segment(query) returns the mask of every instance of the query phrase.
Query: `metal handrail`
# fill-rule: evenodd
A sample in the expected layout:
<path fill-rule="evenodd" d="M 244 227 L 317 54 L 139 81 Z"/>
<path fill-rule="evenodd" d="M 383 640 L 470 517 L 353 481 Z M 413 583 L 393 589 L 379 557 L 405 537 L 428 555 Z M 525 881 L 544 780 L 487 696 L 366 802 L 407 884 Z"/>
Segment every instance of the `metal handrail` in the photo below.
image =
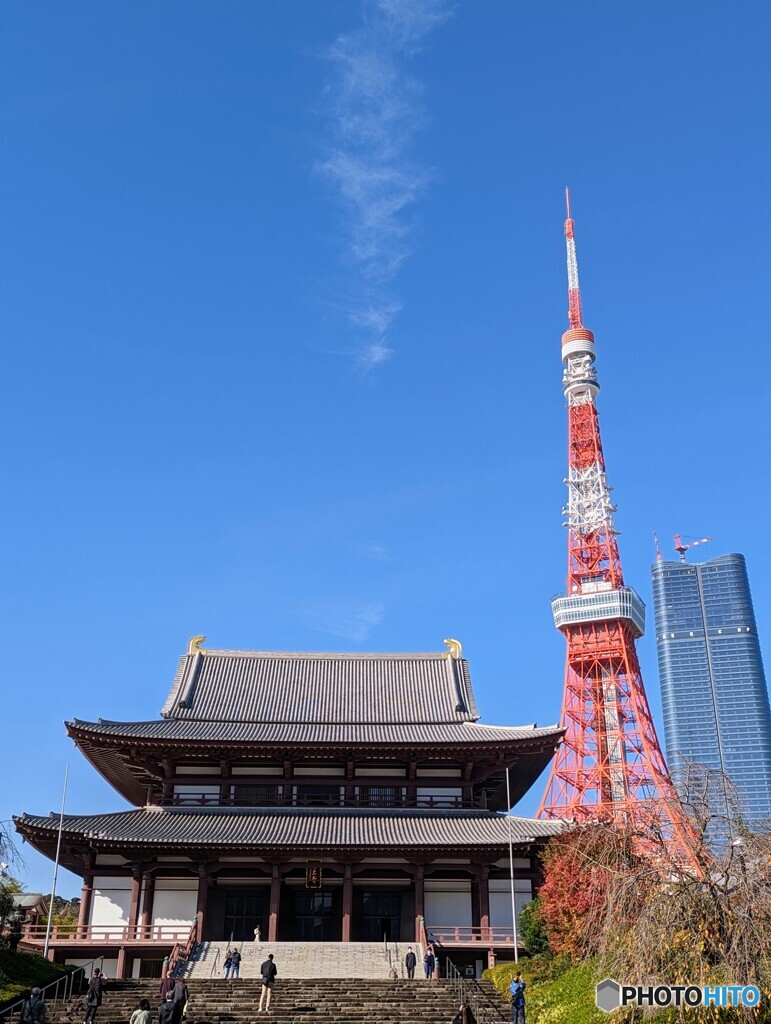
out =
<path fill-rule="evenodd" d="M 214 976 L 214 972 L 220 957 L 220 950 L 217 946 L 215 957 L 212 964 L 209 977 L 211 978 Z"/>
<path fill-rule="evenodd" d="M 103 970 L 104 956 L 100 956 L 62 976 L 55 981 L 48 984 L 40 989 L 41 997 L 53 987 L 55 990 L 52 1003 L 54 1007 L 59 1001 L 59 986 L 64 982 L 64 993 L 61 999 L 62 1004 L 72 998 L 75 985 L 75 978 L 79 976 L 79 990 L 82 990 L 82 983 L 85 978 L 85 973 L 89 968 L 93 969 L 94 965 L 99 964 L 100 974 Z M 20 1021 L 24 1005 L 28 1000 L 23 998 L 0 1011 L 0 1021 L 12 1021 L 14 1012 L 18 1008 Z"/>
<path fill-rule="evenodd" d="M 487 1001 L 483 1001 L 485 994 L 476 982 L 472 988 L 467 979 L 463 977 L 451 960 L 446 957 L 445 966 L 445 976 L 455 993 L 456 1001 L 462 1004 L 468 1002 L 471 1007 L 478 1024 L 502 1024 L 508 1018 L 502 1018 L 499 1009 L 493 1006 Z"/>

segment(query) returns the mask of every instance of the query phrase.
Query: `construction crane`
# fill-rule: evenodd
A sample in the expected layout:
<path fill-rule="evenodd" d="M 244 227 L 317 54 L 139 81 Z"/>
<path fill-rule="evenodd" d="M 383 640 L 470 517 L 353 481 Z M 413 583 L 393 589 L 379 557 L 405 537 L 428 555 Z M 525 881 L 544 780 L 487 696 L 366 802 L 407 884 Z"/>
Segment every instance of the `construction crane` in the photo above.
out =
<path fill-rule="evenodd" d="M 674 550 L 680 554 L 681 563 L 686 561 L 686 551 L 694 547 L 710 541 L 714 538 L 706 537 L 698 539 L 690 539 L 686 538 L 687 542 L 684 542 L 680 534 L 674 534 Z"/>

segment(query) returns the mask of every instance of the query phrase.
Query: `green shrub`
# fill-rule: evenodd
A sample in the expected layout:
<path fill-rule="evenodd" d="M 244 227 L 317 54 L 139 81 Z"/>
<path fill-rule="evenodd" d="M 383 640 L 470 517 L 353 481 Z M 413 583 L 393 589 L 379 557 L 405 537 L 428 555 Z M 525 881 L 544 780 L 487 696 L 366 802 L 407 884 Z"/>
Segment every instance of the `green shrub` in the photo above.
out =
<path fill-rule="evenodd" d="M 518 922 L 519 930 L 523 940 L 526 953 L 530 956 L 535 956 L 547 952 L 549 947 L 548 939 L 540 910 L 541 910 L 540 898 L 536 897 L 521 910 Z"/>
<path fill-rule="evenodd" d="M 51 962 L 39 955 L 20 951 L 12 953 L 7 949 L 0 949 L 0 1008 L 18 999 L 22 993 L 35 986 L 42 987 L 76 969 L 70 966 L 58 965 Z"/>

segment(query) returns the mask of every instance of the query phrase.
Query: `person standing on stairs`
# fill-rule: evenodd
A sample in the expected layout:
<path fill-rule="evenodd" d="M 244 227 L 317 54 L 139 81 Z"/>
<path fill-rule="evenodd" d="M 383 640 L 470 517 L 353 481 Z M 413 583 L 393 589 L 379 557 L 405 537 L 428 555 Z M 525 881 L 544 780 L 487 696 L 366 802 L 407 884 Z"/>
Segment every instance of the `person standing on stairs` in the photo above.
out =
<path fill-rule="evenodd" d="M 423 958 L 425 978 L 432 981 L 436 964 L 435 953 L 434 955 L 433 947 L 429 946 L 426 951 Z"/>
<path fill-rule="evenodd" d="M 86 994 L 84 998 L 84 1002 L 86 1009 L 84 1020 L 84 1024 L 93 1024 L 102 1001 L 104 986 L 104 977 L 101 973 L 100 969 L 95 968 L 89 982 Z"/>
<path fill-rule="evenodd" d="M 240 964 L 242 957 L 240 952 L 236 947 L 231 954 L 231 961 L 232 965 L 231 970 L 231 977 L 234 979 L 239 978 Z"/>
<path fill-rule="evenodd" d="M 228 949 L 226 955 L 223 966 L 224 970 L 224 975 L 223 973 L 224 980 L 228 980 L 232 966 L 232 953 L 230 949 Z"/>
<path fill-rule="evenodd" d="M 460 1005 L 458 1012 L 453 1020 L 453 1024 L 477 1024 L 476 1019 L 471 1008 L 468 999 Z"/>
<path fill-rule="evenodd" d="M 128 1024 L 151 1024 L 152 1018 L 150 1010 L 150 1004 L 148 1000 L 144 999 L 140 1001 L 139 1006 L 133 1011 Z"/>
<path fill-rule="evenodd" d="M 174 1002 L 173 989 L 170 989 L 166 994 L 159 1007 L 158 1014 L 159 1024 L 172 1024 L 174 1016 Z"/>
<path fill-rule="evenodd" d="M 408 979 L 414 979 L 414 975 L 417 962 L 417 958 L 411 946 L 407 952 L 405 959 L 405 964 Z"/>
<path fill-rule="evenodd" d="M 261 970 L 262 985 L 258 1012 L 271 1012 L 270 1008 L 271 1002 L 272 990 L 277 973 L 277 969 L 274 960 L 273 954 L 269 954 L 267 960 L 262 963 Z"/>
<path fill-rule="evenodd" d="M 173 1020 L 173 1024 L 181 1024 L 182 1019 L 186 1012 L 187 1005 L 189 1001 L 189 991 L 187 986 L 182 979 L 177 979 L 172 994 L 174 1009 Z"/>

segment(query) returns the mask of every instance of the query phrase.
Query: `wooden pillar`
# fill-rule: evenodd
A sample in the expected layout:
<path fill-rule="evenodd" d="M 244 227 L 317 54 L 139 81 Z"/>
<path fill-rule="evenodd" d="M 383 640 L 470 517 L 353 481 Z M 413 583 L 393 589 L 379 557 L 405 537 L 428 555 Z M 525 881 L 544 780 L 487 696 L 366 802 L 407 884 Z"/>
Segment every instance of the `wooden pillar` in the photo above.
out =
<path fill-rule="evenodd" d="M 220 788 L 220 803 L 225 806 L 229 806 L 233 804 L 234 800 L 231 796 L 231 769 L 229 760 L 220 760 L 220 774 L 222 781 Z"/>
<path fill-rule="evenodd" d="M 352 904 L 353 889 L 352 882 L 352 864 L 346 863 L 344 867 L 342 908 L 342 942 L 351 942 L 351 926 Z"/>
<path fill-rule="evenodd" d="M 421 922 L 424 916 L 424 865 L 421 864 L 417 866 L 415 877 L 415 933 L 414 940 L 417 944 L 421 938 Z"/>
<path fill-rule="evenodd" d="M 209 876 L 207 864 L 199 864 L 199 877 L 196 914 L 196 922 L 197 940 L 202 942 L 204 931 L 209 881 Z"/>
<path fill-rule="evenodd" d="M 135 939 L 139 916 L 139 906 L 141 891 L 143 873 L 141 867 L 134 867 L 132 871 L 132 884 L 129 911 L 127 937 L 129 939 Z"/>
<path fill-rule="evenodd" d="M 268 933 L 268 942 L 277 942 L 277 940 L 281 880 L 281 876 L 278 863 L 272 864 L 272 872 L 270 892 L 269 926 Z"/>
<path fill-rule="evenodd" d="M 175 770 L 174 764 L 167 758 L 162 758 L 162 764 L 164 775 L 162 785 L 162 803 L 166 805 L 171 804 L 174 791 L 174 785 L 170 778 Z"/>
<path fill-rule="evenodd" d="M 155 889 L 155 875 L 152 871 L 148 871 L 146 878 L 145 891 L 141 922 L 143 933 L 142 937 L 150 938 L 152 931 L 154 901 Z"/>
<path fill-rule="evenodd" d="M 480 905 L 479 912 L 482 937 L 482 941 L 489 941 L 490 917 L 489 878 L 489 869 L 486 867 L 482 867 L 480 875 L 479 888 L 479 897 Z"/>
<path fill-rule="evenodd" d="M 480 904 L 481 890 L 478 872 L 472 877 L 470 886 L 471 904 L 471 911 L 472 927 L 479 928 L 481 923 L 480 918 Z"/>
<path fill-rule="evenodd" d="M 119 950 L 117 959 L 116 976 L 117 979 L 124 979 L 126 976 L 126 950 L 124 946 L 121 946 Z"/>
<path fill-rule="evenodd" d="M 87 936 L 87 930 L 89 923 L 92 903 L 93 889 L 93 882 L 94 876 L 92 872 L 87 872 L 84 877 L 81 893 L 81 900 L 79 910 L 77 933 L 78 937 L 83 938 Z"/>
<path fill-rule="evenodd" d="M 346 762 L 346 769 L 345 802 L 345 806 L 353 806 L 356 792 L 355 766 L 353 761 Z"/>

